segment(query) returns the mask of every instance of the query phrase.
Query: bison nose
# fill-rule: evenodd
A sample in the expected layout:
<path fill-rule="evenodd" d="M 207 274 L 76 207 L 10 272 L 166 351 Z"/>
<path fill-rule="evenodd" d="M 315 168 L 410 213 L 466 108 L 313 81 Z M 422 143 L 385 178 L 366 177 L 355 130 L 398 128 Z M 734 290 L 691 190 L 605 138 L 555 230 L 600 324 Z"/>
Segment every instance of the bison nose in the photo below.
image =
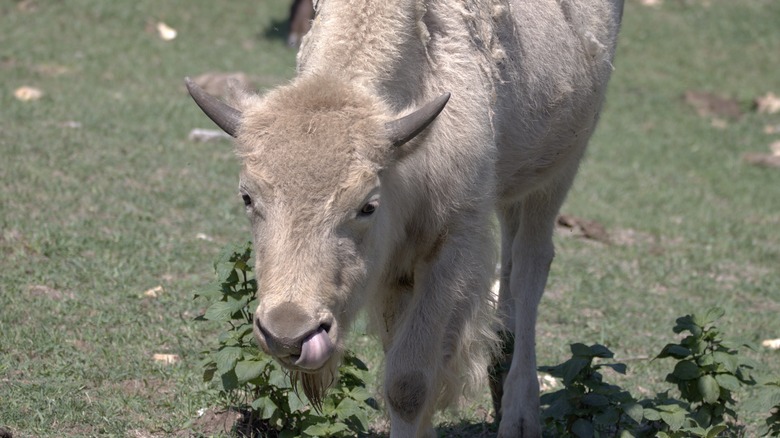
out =
<path fill-rule="evenodd" d="M 315 370 L 323 366 L 334 352 L 334 346 L 329 335 L 330 325 L 310 316 L 298 305 L 294 303 L 284 303 L 266 311 L 262 318 L 258 315 L 255 316 L 256 334 L 261 337 L 271 354 L 284 362 L 306 369 Z"/>

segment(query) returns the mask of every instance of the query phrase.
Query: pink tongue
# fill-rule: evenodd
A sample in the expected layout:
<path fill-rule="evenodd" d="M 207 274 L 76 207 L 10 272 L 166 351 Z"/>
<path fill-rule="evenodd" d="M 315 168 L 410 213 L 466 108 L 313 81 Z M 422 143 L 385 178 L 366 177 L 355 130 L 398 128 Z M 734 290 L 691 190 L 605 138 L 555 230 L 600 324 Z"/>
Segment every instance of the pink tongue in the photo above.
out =
<path fill-rule="evenodd" d="M 307 369 L 313 370 L 320 369 L 330 357 L 333 351 L 334 347 L 326 331 L 322 327 L 319 330 L 303 342 L 300 356 L 295 363 L 296 366 Z"/>

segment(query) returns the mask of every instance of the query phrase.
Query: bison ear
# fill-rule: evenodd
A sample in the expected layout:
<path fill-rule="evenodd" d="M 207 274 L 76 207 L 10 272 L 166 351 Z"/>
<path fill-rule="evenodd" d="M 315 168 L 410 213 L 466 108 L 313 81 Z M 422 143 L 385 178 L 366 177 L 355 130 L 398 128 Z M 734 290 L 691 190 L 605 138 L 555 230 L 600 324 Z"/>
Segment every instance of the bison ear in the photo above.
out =
<path fill-rule="evenodd" d="M 445 93 L 410 114 L 396 120 L 386 123 L 386 127 L 390 141 L 394 146 L 399 147 L 413 138 L 425 129 L 442 111 L 450 98 L 450 93 Z"/>
<path fill-rule="evenodd" d="M 206 115 L 224 131 L 232 137 L 236 137 L 240 125 L 241 115 L 240 111 L 226 104 L 209 94 L 188 77 L 185 80 L 185 84 L 189 93 L 196 103 Z"/>

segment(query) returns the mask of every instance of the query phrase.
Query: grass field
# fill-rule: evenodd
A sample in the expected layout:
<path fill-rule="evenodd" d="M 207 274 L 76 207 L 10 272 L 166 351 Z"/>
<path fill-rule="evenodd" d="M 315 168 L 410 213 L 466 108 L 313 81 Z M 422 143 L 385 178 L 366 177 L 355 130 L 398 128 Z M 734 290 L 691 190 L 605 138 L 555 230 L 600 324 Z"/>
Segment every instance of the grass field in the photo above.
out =
<path fill-rule="evenodd" d="M 228 143 L 194 143 L 186 138 L 191 128 L 213 128 L 186 95 L 181 78 L 210 71 L 246 71 L 262 89 L 284 82 L 294 74 L 294 53 L 284 47 L 283 30 L 288 5 L 282 1 L 183 2 L 72 0 L 67 2 L 0 0 L 0 357 L 0 424 L 15 436 L 161 436 L 190 433 L 199 410 L 217 405 L 217 393 L 202 382 L 197 352 L 214 344 L 217 327 L 192 321 L 201 310 L 192 299 L 194 289 L 212 278 L 211 263 L 225 244 L 248 240 L 248 227 L 236 192 L 238 166 Z M 563 212 L 604 226 L 612 244 L 558 234 L 557 255 L 540 313 L 538 353 L 541 364 L 555 364 L 567 358 L 569 342 L 604 343 L 629 364 L 629 375 L 614 380 L 637 396 L 649 396 L 663 387 L 669 363 L 646 360 L 675 338 L 671 330 L 675 317 L 717 305 L 726 308 L 726 335 L 756 342 L 780 336 L 780 169 L 748 165 L 740 158 L 746 152 L 768 152 L 769 143 L 780 140 L 780 114 L 762 114 L 752 109 L 752 100 L 769 92 L 780 94 L 780 3 L 775 0 L 665 0 L 655 8 L 627 0 L 622 36 L 605 113 Z M 468 401 L 465 412 L 443 416 L 441 421 L 466 425 L 441 427 L 442 436 L 484 429 L 489 396 Z M 702 115 L 682 97 L 688 90 L 722 96 L 737 105 L 734 115 Z M 763 348 L 749 354 L 765 366 L 766 374 L 780 375 L 780 352 Z M 13 92 L 24 85 L 43 90 L 42 98 L 23 102 Z M 165 42 L 155 31 L 158 21 L 177 29 L 177 38 Z M 376 345 L 369 343 L 356 353 L 378 367 Z M 155 361 L 153 354 L 178 354 L 175 365 Z M 742 417 L 752 428 L 757 417 L 746 412 Z M 143 292 L 161 285 L 157 298 Z"/>

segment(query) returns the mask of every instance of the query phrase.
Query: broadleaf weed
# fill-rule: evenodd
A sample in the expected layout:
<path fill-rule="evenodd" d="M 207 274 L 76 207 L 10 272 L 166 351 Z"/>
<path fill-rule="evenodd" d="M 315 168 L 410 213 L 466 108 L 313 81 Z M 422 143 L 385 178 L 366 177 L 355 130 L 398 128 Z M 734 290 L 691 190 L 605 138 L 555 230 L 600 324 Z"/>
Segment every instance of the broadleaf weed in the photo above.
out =
<path fill-rule="evenodd" d="M 622 374 L 626 374 L 626 365 L 619 363 L 598 363 L 596 359 L 611 359 L 614 354 L 606 347 L 596 344 L 589 347 L 583 344 L 571 344 L 572 357 L 559 365 L 542 367 L 538 369 L 562 380 L 564 388 L 541 396 L 545 436 L 576 437 L 658 437 L 671 438 L 694 437 L 744 436 L 745 430 L 738 420 L 733 392 L 756 384 L 756 363 L 738 352 L 741 347 L 753 348 L 752 344 L 731 342 L 722 338 L 720 330 L 714 323 L 726 313 L 718 307 L 707 310 L 703 315 L 687 315 L 677 318 L 673 333 L 689 333 L 680 342 L 665 345 L 655 359 L 671 358 L 677 361 L 665 380 L 675 385 L 681 398 L 670 397 L 668 390 L 651 399 L 637 400 L 629 393 L 616 386 L 604 382 L 600 369 L 607 367 Z M 764 385 L 771 389 L 751 403 L 746 403 L 745 407 L 754 411 L 771 413 L 759 431 L 760 436 L 777 436 L 780 431 L 780 380 L 771 380 Z"/>
<path fill-rule="evenodd" d="M 205 382 L 213 382 L 221 392 L 226 403 L 248 413 L 244 421 L 249 428 L 257 432 L 275 431 L 278 436 L 329 437 L 345 437 L 368 431 L 369 412 L 377 407 L 365 387 L 366 365 L 350 352 L 345 353 L 339 372 L 339 379 L 323 401 L 321 409 L 317 412 L 301 399 L 297 390 L 290 382 L 289 375 L 279 364 L 260 350 L 254 342 L 252 328 L 254 311 L 257 305 L 256 299 L 257 283 L 251 272 L 251 244 L 232 246 L 225 249 L 214 264 L 217 279 L 195 294 L 195 298 L 205 301 L 206 311 L 195 320 L 216 322 L 226 328 L 219 334 L 217 347 L 202 352 L 203 358 L 200 362 Z"/>

